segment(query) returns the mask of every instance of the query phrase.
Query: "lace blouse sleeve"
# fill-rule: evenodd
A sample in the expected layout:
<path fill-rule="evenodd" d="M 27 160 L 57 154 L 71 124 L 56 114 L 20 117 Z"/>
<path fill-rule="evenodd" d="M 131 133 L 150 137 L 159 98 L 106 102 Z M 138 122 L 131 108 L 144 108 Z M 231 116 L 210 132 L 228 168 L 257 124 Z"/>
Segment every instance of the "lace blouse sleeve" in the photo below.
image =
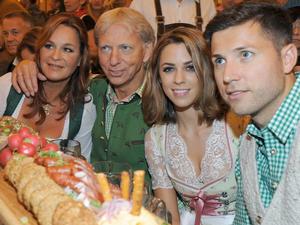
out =
<path fill-rule="evenodd" d="M 154 128 L 152 128 L 146 133 L 145 138 L 145 154 L 147 162 L 149 166 L 149 171 L 151 175 L 152 179 L 152 187 L 153 189 L 164 188 L 173 188 L 173 186 L 170 179 L 169 178 L 166 168 L 166 162 L 164 154 L 165 150 L 161 148 L 165 146 L 164 143 L 163 145 L 165 136 L 163 133 L 159 134 L 158 130 Z"/>

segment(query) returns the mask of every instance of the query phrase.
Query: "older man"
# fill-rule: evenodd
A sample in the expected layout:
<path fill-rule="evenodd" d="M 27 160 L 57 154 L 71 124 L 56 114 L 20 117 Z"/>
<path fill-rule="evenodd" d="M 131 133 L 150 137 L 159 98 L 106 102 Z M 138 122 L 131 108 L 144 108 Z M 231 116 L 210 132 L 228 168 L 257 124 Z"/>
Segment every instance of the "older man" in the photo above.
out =
<path fill-rule="evenodd" d="M 2 34 L 4 39 L 5 47 L 7 51 L 11 56 L 15 57 L 17 52 L 17 49 L 19 45 L 22 41 L 25 34 L 30 30 L 33 25 L 31 16 L 26 12 L 22 11 L 15 11 L 4 15 L 1 22 L 2 28 Z M 11 62 L 6 72 L 11 72 L 14 67 L 14 62 Z"/>
<path fill-rule="evenodd" d="M 95 40 L 97 40 L 99 63 L 104 72 L 109 84 L 102 79 L 100 79 L 92 84 L 90 89 L 94 97 L 94 102 L 97 107 L 98 116 L 93 131 L 93 149 L 91 157 L 93 161 L 102 160 L 125 161 L 129 163 L 134 169 L 147 169 L 144 154 L 144 137 L 147 127 L 144 122 L 141 107 L 141 97 L 145 75 L 145 67 L 151 55 L 154 41 L 154 34 L 150 25 L 141 14 L 131 9 L 125 8 L 118 8 L 107 12 L 102 15 L 97 22 L 95 32 Z"/>
<path fill-rule="evenodd" d="M 6 73 L 7 71 L 8 65 L 10 64 L 14 57 L 9 55 L 9 54 L 5 48 L 4 39 L 2 33 L 2 29 L 1 20 L 0 22 L 0 76 Z"/>
<path fill-rule="evenodd" d="M 134 10 L 127 8 L 118 8 L 106 12 L 100 16 L 95 28 L 95 38 L 98 48 L 99 62 L 105 74 L 105 78 L 100 78 L 96 79 L 91 83 L 90 90 L 94 98 L 94 103 L 97 108 L 97 118 L 93 130 L 93 148 L 90 161 L 95 162 L 101 160 L 110 160 L 118 162 L 128 162 L 134 170 L 139 169 L 147 170 L 147 167 L 144 154 L 144 135 L 148 128 L 144 121 L 141 106 L 141 95 L 143 90 L 146 65 L 151 55 L 155 39 L 153 30 L 151 26 L 141 14 Z M 36 79 L 37 73 L 37 69 L 35 63 L 26 61 L 20 64 L 14 72 L 14 84 L 15 88 L 20 91 L 19 84 L 26 95 L 33 94 L 37 89 Z M 40 73 L 40 79 L 45 79 Z"/>
<path fill-rule="evenodd" d="M 9 54 L 5 48 L 4 39 L 3 40 L 2 30 L 1 19 L 4 15 L 14 11 L 26 11 L 18 1 L 14 0 L 0 0 L 0 76 L 6 73 L 7 71 L 8 65 L 10 64 L 14 57 Z"/>

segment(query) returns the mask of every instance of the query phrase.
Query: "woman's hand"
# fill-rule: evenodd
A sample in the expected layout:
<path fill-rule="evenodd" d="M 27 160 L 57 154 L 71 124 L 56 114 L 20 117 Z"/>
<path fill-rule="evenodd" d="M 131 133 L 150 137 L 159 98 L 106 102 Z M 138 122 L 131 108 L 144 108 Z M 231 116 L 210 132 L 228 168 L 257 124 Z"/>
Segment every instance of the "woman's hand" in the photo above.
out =
<path fill-rule="evenodd" d="M 16 90 L 19 93 L 24 92 L 24 93 L 27 97 L 32 96 L 34 96 L 37 91 L 38 91 L 38 87 L 37 80 L 45 80 L 47 79 L 43 74 L 39 73 L 36 62 L 28 60 L 23 60 L 16 66 L 12 73 L 12 82 L 13 86 Z"/>
<path fill-rule="evenodd" d="M 164 201 L 166 205 L 167 210 L 171 213 L 172 219 L 172 225 L 180 225 L 180 218 L 178 208 L 177 197 L 176 193 L 174 189 L 166 189 L 160 188 L 153 191 L 156 197 Z"/>

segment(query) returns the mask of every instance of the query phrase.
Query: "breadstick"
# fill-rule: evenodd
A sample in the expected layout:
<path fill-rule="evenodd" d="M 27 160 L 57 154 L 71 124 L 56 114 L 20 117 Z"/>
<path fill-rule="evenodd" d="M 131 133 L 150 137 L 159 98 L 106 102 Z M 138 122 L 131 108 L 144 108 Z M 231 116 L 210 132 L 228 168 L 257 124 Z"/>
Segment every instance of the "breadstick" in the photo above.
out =
<path fill-rule="evenodd" d="M 130 180 L 129 173 L 127 171 L 123 171 L 121 174 L 121 183 L 120 187 L 121 185 L 122 198 L 126 200 L 129 200 L 130 190 Z"/>
<path fill-rule="evenodd" d="M 134 172 L 134 180 L 133 182 L 134 184 L 132 196 L 132 207 L 131 214 L 136 216 L 140 215 L 140 211 L 141 211 L 143 197 L 144 181 L 145 171 L 141 170 L 138 170 Z"/>
<path fill-rule="evenodd" d="M 108 181 L 106 175 L 103 173 L 98 173 L 97 176 L 98 183 L 99 183 L 102 195 L 103 195 L 104 201 L 108 201 L 112 200 L 112 197 Z"/>

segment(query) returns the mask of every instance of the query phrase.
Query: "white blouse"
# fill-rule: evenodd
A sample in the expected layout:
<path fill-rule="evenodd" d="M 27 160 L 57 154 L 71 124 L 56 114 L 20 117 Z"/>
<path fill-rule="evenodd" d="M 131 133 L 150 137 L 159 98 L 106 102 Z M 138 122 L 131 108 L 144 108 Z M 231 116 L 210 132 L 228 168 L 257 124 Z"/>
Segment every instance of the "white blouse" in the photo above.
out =
<path fill-rule="evenodd" d="M 92 97 L 90 94 L 86 97 L 91 99 L 91 101 L 85 104 L 84 107 L 80 129 L 74 139 L 81 143 L 81 154 L 90 162 L 90 157 L 92 146 L 92 142 L 91 133 L 96 117 L 96 108 L 92 101 Z M 12 84 L 11 79 L 11 73 L 8 73 L 0 77 L 0 117 L 4 114 L 6 108 L 7 102 L 7 98 Z M 68 137 L 69 128 L 70 112 L 68 112 L 65 118 L 63 130 L 61 136 L 58 138 L 65 139 Z M 23 103 L 25 98 L 24 94 L 11 117 L 17 118 L 21 109 Z"/>

